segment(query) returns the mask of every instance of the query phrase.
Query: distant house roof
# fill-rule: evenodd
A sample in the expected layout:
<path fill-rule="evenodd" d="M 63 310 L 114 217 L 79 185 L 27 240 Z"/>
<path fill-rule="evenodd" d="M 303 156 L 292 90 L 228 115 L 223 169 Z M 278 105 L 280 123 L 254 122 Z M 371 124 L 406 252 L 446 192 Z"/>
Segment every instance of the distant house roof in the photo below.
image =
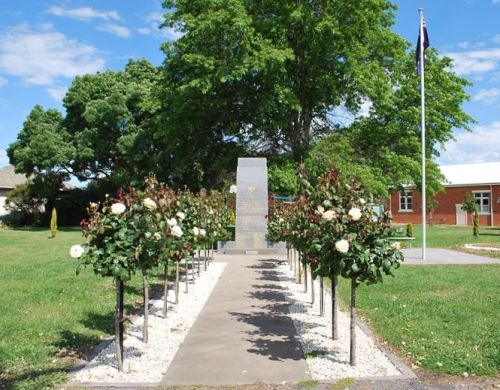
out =
<path fill-rule="evenodd" d="M 18 185 L 26 182 L 27 180 L 26 176 L 22 174 L 15 173 L 14 168 L 11 164 L 3 168 L 0 168 L 0 189 L 12 189 Z"/>
<path fill-rule="evenodd" d="M 479 163 L 469 164 L 448 165 L 440 166 L 441 172 L 445 175 L 447 182 L 443 184 L 446 186 L 472 185 L 495 184 L 500 184 L 500 161 L 498 162 Z"/>

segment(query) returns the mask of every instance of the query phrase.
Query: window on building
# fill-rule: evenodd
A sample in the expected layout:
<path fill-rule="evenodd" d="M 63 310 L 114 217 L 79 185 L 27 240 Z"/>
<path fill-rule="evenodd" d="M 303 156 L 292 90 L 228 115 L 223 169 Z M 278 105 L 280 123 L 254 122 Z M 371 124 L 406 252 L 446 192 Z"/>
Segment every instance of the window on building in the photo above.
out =
<path fill-rule="evenodd" d="M 413 211 L 412 208 L 412 192 L 407 192 L 405 193 L 400 193 L 400 204 L 399 211 Z"/>
<path fill-rule="evenodd" d="M 490 211 L 490 195 L 489 191 L 483 191 L 481 192 L 474 192 L 473 194 L 477 204 L 479 213 L 489 213 Z"/>

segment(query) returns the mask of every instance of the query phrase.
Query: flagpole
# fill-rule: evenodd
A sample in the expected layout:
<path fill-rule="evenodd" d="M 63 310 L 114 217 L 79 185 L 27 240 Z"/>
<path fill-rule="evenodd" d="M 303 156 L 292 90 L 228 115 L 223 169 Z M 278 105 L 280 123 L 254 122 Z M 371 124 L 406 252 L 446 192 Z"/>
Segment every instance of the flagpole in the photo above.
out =
<path fill-rule="evenodd" d="M 420 47 L 417 49 L 420 50 L 420 76 L 421 86 L 421 140 L 422 168 L 421 166 L 422 174 L 422 189 L 421 187 L 422 203 L 422 259 L 426 260 L 426 147 L 425 149 L 426 144 L 425 111 L 425 95 L 424 56 L 424 41 L 425 41 L 423 25 L 423 8 L 419 8 L 420 22 Z"/>

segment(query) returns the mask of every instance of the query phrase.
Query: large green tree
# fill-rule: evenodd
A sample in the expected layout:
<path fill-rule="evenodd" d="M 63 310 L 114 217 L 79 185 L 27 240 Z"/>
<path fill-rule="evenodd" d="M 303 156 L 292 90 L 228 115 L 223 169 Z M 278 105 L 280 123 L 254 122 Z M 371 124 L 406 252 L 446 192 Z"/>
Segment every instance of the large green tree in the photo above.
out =
<path fill-rule="evenodd" d="M 222 150 L 229 140 L 244 146 L 248 154 L 291 154 L 296 163 L 307 160 L 314 174 L 321 174 L 326 167 L 333 164 L 360 176 L 373 185 L 374 192 L 383 195 L 388 189 L 421 182 L 420 159 L 420 114 L 419 79 L 415 71 L 414 52 L 410 52 L 410 44 L 392 31 L 396 6 L 386 0 L 226 0 L 166 0 L 163 5 L 167 8 L 165 25 L 184 33 L 178 41 L 165 43 L 163 49 L 166 55 L 162 85 L 166 88 L 164 118 L 161 132 L 177 142 L 171 145 L 185 145 L 178 151 L 169 151 L 169 156 L 176 156 L 176 163 L 187 166 L 193 155 L 207 152 L 210 148 Z M 461 109 L 461 105 L 468 97 L 464 90 L 468 82 L 451 72 L 451 59 L 439 56 L 436 50 L 427 50 L 427 162 L 429 196 L 439 190 L 442 177 L 433 159 L 439 155 L 439 146 L 453 138 L 453 128 L 469 129 L 472 119 Z M 354 119 L 347 124 L 333 114 L 340 111 L 349 113 Z M 367 105 L 371 107 L 367 113 L 360 115 Z M 326 136 L 332 138 L 321 141 Z"/>
<path fill-rule="evenodd" d="M 358 118 L 342 132 L 354 148 L 356 155 L 362 156 L 369 166 L 382 173 L 380 180 L 388 189 L 410 184 L 421 186 L 421 159 L 420 80 L 415 71 L 414 53 L 409 53 L 404 56 L 400 56 L 396 62 L 391 76 L 393 86 L 387 98 L 380 101 L 374 100 L 369 114 Z M 442 190 L 441 183 L 444 179 L 434 159 L 439 157 L 441 148 L 447 142 L 453 139 L 453 128 L 469 129 L 474 120 L 462 110 L 461 104 L 469 98 L 464 88 L 471 84 L 465 79 L 458 76 L 449 69 L 453 66 L 451 58 L 439 56 L 437 50 L 428 50 L 426 54 L 426 88 L 425 92 L 426 104 L 426 136 L 427 198 Z"/>
<path fill-rule="evenodd" d="M 329 110 L 342 104 L 355 112 L 366 99 L 383 100 L 391 88 L 388 72 L 392 69 L 394 58 L 404 52 L 405 44 L 402 38 L 390 30 L 394 20 L 394 5 L 385 0 L 338 0 L 334 1 L 276 0 L 166 0 L 163 5 L 173 11 L 166 14 L 165 24 L 178 29 L 185 34 L 178 40 L 164 45 L 166 55 L 165 68 L 169 90 L 183 98 L 170 104 L 169 114 L 187 121 L 189 131 L 195 134 L 221 134 L 225 137 L 237 136 L 259 151 L 289 151 L 299 163 L 314 137 L 330 129 Z"/>
<path fill-rule="evenodd" d="M 62 124 L 70 136 L 75 152 L 68 163 L 76 176 L 84 180 L 107 180 L 119 185 L 131 183 L 139 184 L 149 172 L 158 170 L 155 159 L 160 144 L 153 138 L 158 122 L 160 105 L 154 91 L 159 79 L 159 70 L 146 60 L 131 61 L 126 66 L 124 71 L 115 72 L 111 71 L 76 77 L 63 100 L 67 112 Z"/>
<path fill-rule="evenodd" d="M 63 104 L 66 110 L 65 116 L 53 109 L 45 111 L 41 106 L 35 106 L 29 115 L 15 142 L 8 147 L 8 155 L 17 172 L 22 172 L 36 177 L 35 182 L 54 182 L 54 188 L 59 188 L 62 180 L 72 176 L 84 181 L 91 180 L 106 182 L 117 186 L 138 183 L 150 172 L 158 171 L 157 157 L 161 142 L 153 137 L 158 125 L 160 104 L 156 93 L 159 77 L 159 70 L 146 60 L 131 60 L 122 71 L 115 72 L 111 71 L 75 77 L 63 100 Z"/>

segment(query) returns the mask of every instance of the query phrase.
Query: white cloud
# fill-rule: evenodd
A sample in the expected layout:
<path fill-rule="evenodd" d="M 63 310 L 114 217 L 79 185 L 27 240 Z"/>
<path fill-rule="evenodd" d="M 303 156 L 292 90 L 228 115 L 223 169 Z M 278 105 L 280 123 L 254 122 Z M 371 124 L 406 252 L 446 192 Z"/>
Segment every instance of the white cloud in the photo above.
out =
<path fill-rule="evenodd" d="M 461 42 L 458 45 L 460 48 L 465 49 L 469 47 L 469 42 L 465 41 Z"/>
<path fill-rule="evenodd" d="M 462 132 L 455 135 L 456 141 L 449 141 L 445 146 L 445 150 L 439 160 L 439 164 L 467 163 L 500 161 L 500 150 L 498 142 L 500 138 L 500 121 L 496 121 L 489 125 L 484 125 L 476 126 L 472 132 Z"/>
<path fill-rule="evenodd" d="M 140 34 L 147 35 L 151 34 L 151 30 L 149 28 L 145 27 L 143 28 L 138 28 L 137 30 Z"/>
<path fill-rule="evenodd" d="M 94 47 L 69 38 L 47 25 L 36 28 L 32 28 L 26 25 L 21 25 L 8 30 L 0 36 L 0 69 L 8 74 L 20 77 L 28 84 L 41 85 L 51 85 L 58 77 L 72 78 L 79 74 L 92 73 L 103 69 L 105 62 Z"/>
<path fill-rule="evenodd" d="M 118 13 L 118 12 L 114 10 L 110 11 L 99 11 L 94 9 L 90 7 L 82 7 L 69 9 L 58 6 L 53 6 L 47 10 L 48 13 L 56 16 L 67 17 L 71 18 L 85 21 L 93 19 L 116 20 L 120 20 L 122 19 Z"/>
<path fill-rule="evenodd" d="M 496 34 L 493 38 L 493 42 L 498 43 L 500 43 L 500 34 Z"/>
<path fill-rule="evenodd" d="M 496 101 L 500 96 L 500 89 L 498 88 L 492 88 L 490 89 L 481 89 L 473 98 L 474 101 L 485 102 L 486 104 L 490 104 Z"/>
<path fill-rule="evenodd" d="M 482 74 L 494 71 L 497 67 L 500 60 L 500 48 L 494 48 L 490 49 L 476 50 L 465 52 L 453 52 L 445 53 L 445 55 L 454 59 L 454 71 L 461 75 Z"/>
<path fill-rule="evenodd" d="M 161 12 L 151 12 L 146 18 L 147 23 L 149 24 L 149 28 L 151 32 L 168 40 L 176 40 L 182 37 L 185 34 L 181 32 L 169 27 L 162 27 L 160 30 L 160 26 L 164 21 L 164 14 Z"/>
<path fill-rule="evenodd" d="M 2 149 L 0 149 L 0 168 L 4 167 L 9 164 L 9 159 L 7 155 L 6 150 Z"/>
<path fill-rule="evenodd" d="M 66 87 L 50 87 L 52 88 L 47 88 L 47 91 L 50 96 L 55 100 L 59 102 L 61 102 L 64 97 L 66 93 L 67 89 Z"/>
<path fill-rule="evenodd" d="M 132 35 L 131 34 L 130 30 L 126 27 L 111 23 L 108 23 L 98 27 L 98 30 L 110 33 L 119 37 L 124 38 L 128 38 Z"/>
<path fill-rule="evenodd" d="M 0 77 L 0 87 L 1 87 L 7 84 L 8 83 L 7 79 L 6 79 L 2 77 Z"/>

